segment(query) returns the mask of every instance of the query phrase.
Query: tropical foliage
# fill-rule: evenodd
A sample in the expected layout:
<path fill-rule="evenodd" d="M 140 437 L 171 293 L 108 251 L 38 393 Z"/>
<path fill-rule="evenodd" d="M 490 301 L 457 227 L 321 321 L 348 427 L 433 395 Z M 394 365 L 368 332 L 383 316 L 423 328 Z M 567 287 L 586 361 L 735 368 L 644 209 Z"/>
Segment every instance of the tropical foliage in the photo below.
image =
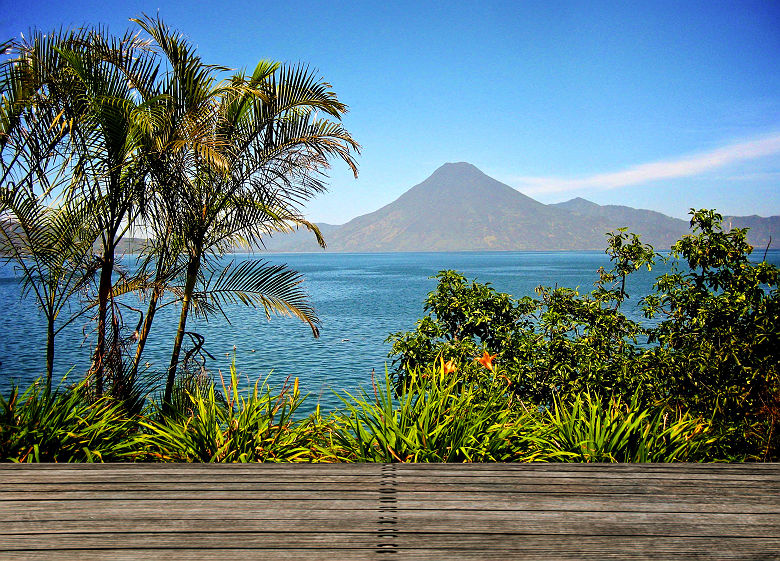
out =
<path fill-rule="evenodd" d="M 278 394 L 273 394 L 267 384 L 258 380 L 252 388 L 245 392 L 240 390 L 236 371 L 233 365 L 229 386 L 223 382 L 222 392 L 218 392 L 213 383 L 196 389 L 193 393 L 185 392 L 187 402 L 178 413 L 164 415 L 157 421 L 141 422 L 144 433 L 139 440 L 143 445 L 142 457 L 163 461 L 194 462 L 229 462 L 292 461 L 310 456 L 305 425 L 294 422 L 293 415 L 302 402 L 297 379 L 292 386 L 285 385 Z"/>
<path fill-rule="evenodd" d="M 95 236 L 89 217 L 89 206 L 75 202 L 68 202 L 59 207 L 46 205 L 36 195 L 25 190 L 15 190 L 0 186 L 0 209 L 8 209 L 8 214 L 0 214 L 0 254 L 13 260 L 22 273 L 22 296 L 32 293 L 46 319 L 47 331 L 46 360 L 46 391 L 51 392 L 54 363 L 55 336 L 67 325 L 83 314 L 85 307 L 70 312 L 70 304 L 73 298 L 89 293 L 97 267 L 91 253 L 91 249 Z M 59 317 L 63 311 L 69 317 L 65 319 Z"/>
<path fill-rule="evenodd" d="M 207 317 L 228 301 L 263 308 L 266 314 L 291 315 L 307 323 L 316 337 L 318 318 L 301 285 L 302 277 L 284 266 L 258 262 L 224 267 L 218 257 L 240 245 L 261 244 L 264 236 L 302 226 L 309 229 L 324 244 L 317 228 L 302 218 L 301 206 L 326 188 L 326 172 L 332 158 L 341 159 L 357 174 L 353 155 L 360 148 L 339 122 L 346 109 L 326 82 L 308 67 L 261 61 L 250 75 L 240 72 L 225 76 L 227 67 L 205 64 L 185 38 L 155 18 L 133 20 L 142 30 L 117 37 L 100 27 L 50 33 L 37 32 L 2 45 L 5 56 L 0 67 L 0 182 L 0 257 L 14 262 L 22 275 L 24 290 L 34 295 L 48 323 L 47 388 L 50 392 L 57 331 L 86 312 L 94 314 L 95 343 L 88 383 L 95 400 L 107 394 L 122 401 L 131 397 L 156 311 L 163 305 L 181 305 L 180 319 L 173 343 L 162 403 L 170 403 L 176 375 L 187 376 L 193 349 L 182 349 L 186 340 L 194 340 L 194 351 L 201 349 L 203 337 L 185 329 L 190 311 Z M 142 267 L 131 276 L 118 265 L 121 240 L 137 230 L 151 235 L 140 256 Z M 146 314 L 129 306 L 122 296 L 131 292 L 148 299 Z M 123 311 L 141 315 L 136 328 L 124 324 Z"/>
<path fill-rule="evenodd" d="M 609 235 L 607 252 L 613 264 L 612 270 L 600 270 L 593 292 L 582 295 L 573 289 L 538 287 L 537 298 L 514 299 L 486 285 L 470 282 L 452 270 L 438 273 L 439 285 L 426 301 L 427 316 L 418 322 L 415 331 L 390 335 L 391 355 L 396 357 L 395 383 L 401 389 L 419 367 L 437 356 L 460 365 L 462 379 L 469 380 L 480 374 L 471 358 L 494 352 L 512 395 L 533 407 L 558 411 L 562 403 L 581 411 L 598 411 L 598 416 L 631 403 L 630 410 L 663 407 L 680 422 L 706 423 L 714 435 L 719 457 L 733 459 L 776 459 L 780 450 L 780 405 L 778 269 L 764 261 L 753 261 L 744 229 L 722 230 L 720 215 L 712 211 L 692 211 L 691 232 L 674 245 L 669 256 L 672 271 L 657 278 L 655 291 L 641 301 L 643 312 L 656 323 L 644 326 L 628 318 L 620 309 L 626 297 L 626 277 L 641 267 L 651 268 L 658 256 L 635 236 L 621 231 Z"/>
<path fill-rule="evenodd" d="M 449 270 L 438 273 L 438 286 L 425 300 L 425 315 L 412 332 L 391 334 L 394 371 L 357 395 L 344 394 L 342 410 L 303 417 L 297 380 L 274 390 L 263 381 L 242 390 L 235 367 L 219 389 L 198 360 L 205 338 L 187 328 L 191 313 L 208 318 L 238 304 L 299 318 L 318 336 L 318 319 L 297 272 L 262 261 L 224 264 L 223 255 L 236 247 L 260 244 L 270 234 L 305 227 L 324 246 L 318 227 L 303 219 L 303 205 L 323 190 L 330 161 L 341 160 L 354 172 L 358 145 L 340 123 L 347 109 L 325 81 L 305 65 L 260 61 L 250 74 L 204 63 L 188 41 L 158 18 L 133 20 L 142 31 L 117 37 L 100 27 L 31 35 L 1 45 L 0 82 L 0 258 L 12 262 L 21 276 L 22 294 L 34 298 L 47 323 L 46 380 L 0 398 L 0 461 L 171 461 L 194 462 L 317 461 L 442 462 L 487 461 L 609 461 L 779 460 L 780 456 L 780 406 L 778 268 L 752 257 L 744 229 L 724 230 L 715 211 L 692 211 L 691 233 L 677 242 L 665 258 L 623 228 L 608 235 L 606 252 L 613 266 L 599 270 L 591 293 L 560 287 L 538 287 L 535 297 L 514 298 Z M 57 334 L 69 323 L 89 316 L 96 332 L 91 369 L 72 387 L 52 388 Z M 157 312 L 166 305 L 180 308 L 162 395 L 138 381 L 143 352 Z M 662 258 L 672 266 L 641 302 L 647 323 L 626 317 L 627 278 L 642 267 L 650 270 Z M 133 275 L 120 267 L 120 243 L 135 232 L 148 234 Z M 145 312 L 126 303 L 134 295 L 146 301 Z M 134 330 L 123 318 L 129 311 L 140 315 Z"/>
<path fill-rule="evenodd" d="M 324 417 L 318 411 L 306 417 L 294 414 L 306 399 L 298 393 L 297 381 L 274 391 L 260 380 L 253 387 L 240 389 L 235 367 L 231 369 L 231 379 L 218 390 L 211 380 L 194 377 L 176 387 L 171 405 L 165 411 L 153 402 L 142 415 L 129 415 L 106 396 L 95 402 L 84 399 L 83 386 L 47 398 L 34 386 L 21 397 L 14 390 L 9 401 L 0 400 L 0 461 L 325 462 L 472 462 L 476 461 L 657 462 L 715 459 L 709 425 L 701 419 L 663 407 L 644 407 L 615 398 L 605 404 L 587 394 L 568 403 L 557 400 L 553 409 L 530 408 L 508 391 L 501 368 L 496 368 L 489 383 L 464 383 L 439 361 L 414 374 L 397 395 L 389 379 L 357 396 L 343 395 L 344 408 Z"/>
<path fill-rule="evenodd" d="M 33 462 L 101 462 L 127 460 L 133 447 L 133 436 L 136 432 L 136 424 L 128 416 L 122 406 L 105 396 L 96 400 L 90 398 L 88 389 L 83 382 L 72 388 L 61 391 L 47 391 L 34 384 L 20 396 L 16 388 L 12 389 L 8 400 L 0 395 L 0 461 Z"/>

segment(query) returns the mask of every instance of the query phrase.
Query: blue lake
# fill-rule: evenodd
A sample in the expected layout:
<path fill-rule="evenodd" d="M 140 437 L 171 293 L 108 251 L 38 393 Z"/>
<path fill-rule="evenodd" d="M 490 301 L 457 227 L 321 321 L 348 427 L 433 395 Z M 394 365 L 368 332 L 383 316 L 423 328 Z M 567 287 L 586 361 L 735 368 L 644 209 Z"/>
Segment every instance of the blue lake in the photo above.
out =
<path fill-rule="evenodd" d="M 321 321 L 321 338 L 314 339 L 308 326 L 297 320 L 284 317 L 273 317 L 268 322 L 263 311 L 238 305 L 229 308 L 230 325 L 220 316 L 212 316 L 209 321 L 190 319 L 187 328 L 206 336 L 205 349 L 215 358 L 206 365 L 219 380 L 218 371 L 227 374 L 234 352 L 238 371 L 246 382 L 269 376 L 271 384 L 281 384 L 288 376 L 299 378 L 302 391 L 309 393 L 307 411 L 320 402 L 324 411 L 341 405 L 333 391 L 353 391 L 370 383 L 372 372 L 384 377 L 389 345 L 384 342 L 390 332 L 412 329 L 423 314 L 423 300 L 437 282 L 429 277 L 444 269 L 455 269 L 469 278 L 491 283 L 497 290 L 519 296 L 532 295 L 538 285 L 579 287 L 581 293 L 591 291 L 598 267 L 610 265 L 604 252 L 460 252 L 456 253 L 298 254 L 232 255 L 232 259 L 264 259 L 274 264 L 283 263 L 305 276 L 305 285 Z M 0 335 L 0 391 L 6 392 L 12 383 L 25 386 L 45 372 L 45 328 L 42 316 L 31 299 L 21 300 L 18 281 L 11 265 L 0 265 L 0 314 L 4 333 Z M 85 318 L 73 323 L 57 337 L 55 380 L 70 371 L 69 379 L 78 379 L 89 366 L 93 327 Z M 159 311 L 143 357 L 151 373 L 164 371 L 169 357 L 179 311 L 173 305 Z M 641 297 L 650 291 L 655 277 L 668 269 L 662 264 L 650 273 L 644 270 L 630 277 L 629 292 L 632 296 L 624 309 L 638 320 L 642 315 L 634 309 Z M 770 252 L 767 260 L 780 265 L 780 252 Z M 125 321 L 133 326 L 138 318 L 127 311 Z M 127 257 L 124 264 L 132 268 L 132 258 Z"/>

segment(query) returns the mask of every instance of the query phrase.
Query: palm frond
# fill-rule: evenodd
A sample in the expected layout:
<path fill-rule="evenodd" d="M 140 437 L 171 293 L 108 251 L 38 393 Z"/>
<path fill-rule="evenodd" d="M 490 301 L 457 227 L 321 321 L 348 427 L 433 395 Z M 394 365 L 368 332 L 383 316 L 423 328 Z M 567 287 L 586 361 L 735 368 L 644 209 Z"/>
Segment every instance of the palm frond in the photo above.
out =
<path fill-rule="evenodd" d="M 289 269 L 284 265 L 272 265 L 264 261 L 245 261 L 237 265 L 230 263 L 218 273 L 213 273 L 205 279 L 202 287 L 193 294 L 193 301 L 198 312 L 204 314 L 219 312 L 229 321 L 224 308 L 226 304 L 243 304 L 247 306 L 263 308 L 267 319 L 273 314 L 296 317 L 310 326 L 315 337 L 320 336 L 317 325 L 319 321 L 306 293 L 301 286 L 304 278 L 298 273 Z"/>

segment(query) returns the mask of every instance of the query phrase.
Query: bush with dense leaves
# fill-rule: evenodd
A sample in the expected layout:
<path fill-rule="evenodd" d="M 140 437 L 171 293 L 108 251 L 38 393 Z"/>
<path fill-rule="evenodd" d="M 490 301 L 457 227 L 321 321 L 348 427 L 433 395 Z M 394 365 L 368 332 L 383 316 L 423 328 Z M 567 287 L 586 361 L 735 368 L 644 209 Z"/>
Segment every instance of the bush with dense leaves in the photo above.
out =
<path fill-rule="evenodd" d="M 515 298 L 495 291 L 490 285 L 471 282 L 452 270 L 438 273 L 439 286 L 425 301 L 426 315 L 412 332 L 391 334 L 396 386 L 401 387 L 415 369 L 439 356 L 459 364 L 463 377 L 474 377 L 474 358 L 485 351 L 495 354 L 515 396 L 535 406 L 552 409 L 556 403 L 575 403 L 584 393 L 604 405 L 614 398 L 643 407 L 663 407 L 708 420 L 717 441 L 717 457 L 728 459 L 777 459 L 780 448 L 780 380 L 778 362 L 780 343 L 780 307 L 778 303 L 778 268 L 764 261 L 752 261 L 745 229 L 722 230 L 720 214 L 704 211 L 692 211 L 691 232 L 673 245 L 670 256 L 672 271 L 657 278 L 653 293 L 641 300 L 645 315 L 657 323 L 647 327 L 629 319 L 620 309 L 626 297 L 626 277 L 643 266 L 650 270 L 659 256 L 636 236 L 622 229 L 607 236 L 611 270 L 599 269 L 594 291 L 585 295 L 568 288 L 537 287 L 537 298 Z"/>

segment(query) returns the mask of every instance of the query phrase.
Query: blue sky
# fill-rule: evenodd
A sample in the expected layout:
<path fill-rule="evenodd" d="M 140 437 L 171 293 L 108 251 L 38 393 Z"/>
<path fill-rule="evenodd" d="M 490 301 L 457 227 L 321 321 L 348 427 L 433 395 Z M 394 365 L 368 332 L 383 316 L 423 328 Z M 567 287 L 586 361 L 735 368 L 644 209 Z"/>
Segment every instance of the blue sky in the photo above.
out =
<path fill-rule="evenodd" d="M 0 0 L 0 37 L 11 37 L 28 30 L 102 22 L 118 34 L 131 25 L 127 19 L 142 13 L 159 14 L 170 25 L 187 34 L 207 61 L 237 68 L 252 68 L 260 58 L 307 63 L 319 70 L 350 109 L 344 123 L 363 148 L 358 181 L 340 164 L 331 172 L 330 191 L 307 205 L 310 219 L 338 224 L 387 204 L 446 162 L 468 161 L 494 177 L 545 203 L 581 196 L 601 204 L 623 204 L 685 217 L 689 207 L 713 207 L 725 214 L 780 215 L 780 2 L 468 2 L 311 2 L 83 1 Z"/>

